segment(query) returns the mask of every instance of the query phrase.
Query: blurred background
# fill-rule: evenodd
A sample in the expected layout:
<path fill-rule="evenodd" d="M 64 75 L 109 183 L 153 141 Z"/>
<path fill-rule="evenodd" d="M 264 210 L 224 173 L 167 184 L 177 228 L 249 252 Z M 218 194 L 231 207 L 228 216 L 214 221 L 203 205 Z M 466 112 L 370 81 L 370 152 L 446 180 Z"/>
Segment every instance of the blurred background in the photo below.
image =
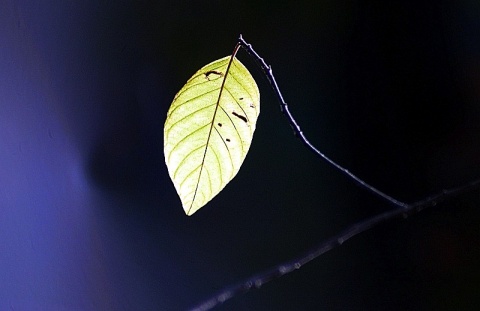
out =
<path fill-rule="evenodd" d="M 229 1 L 23 1 L 0 0 L 0 310 L 186 310 L 226 286 L 278 263 L 289 260 L 354 223 L 391 207 L 359 187 L 307 151 L 292 133 L 267 82 L 243 50 L 238 56 L 258 80 L 263 104 L 251 150 L 239 174 L 220 195 L 192 217 L 186 217 L 169 177 L 163 160 L 163 126 L 170 102 L 189 77 L 203 65 L 231 53 L 240 32 L 271 65 L 288 104 L 307 136 L 323 152 L 371 184 L 401 200 L 411 202 L 480 177 L 480 2 L 476 1 Z M 480 304 L 480 198 L 478 190 L 429 209 L 405 220 L 390 222 L 364 233 L 293 273 L 228 302 L 216 310 L 476 310 Z"/>

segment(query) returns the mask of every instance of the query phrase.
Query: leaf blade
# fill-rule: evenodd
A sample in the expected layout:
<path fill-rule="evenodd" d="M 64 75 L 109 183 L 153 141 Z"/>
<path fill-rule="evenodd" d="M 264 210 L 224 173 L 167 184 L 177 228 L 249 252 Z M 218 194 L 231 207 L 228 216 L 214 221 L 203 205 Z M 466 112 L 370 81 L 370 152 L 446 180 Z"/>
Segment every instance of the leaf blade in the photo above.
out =
<path fill-rule="evenodd" d="M 234 57 L 229 68 L 231 56 L 227 56 L 204 66 L 191 77 L 174 98 L 167 115 L 164 130 L 164 147 L 165 159 L 169 173 L 187 215 L 191 215 L 206 204 L 222 190 L 234 177 L 238 172 L 250 147 L 260 109 L 260 97 L 258 88 L 255 81 L 244 65 Z"/>

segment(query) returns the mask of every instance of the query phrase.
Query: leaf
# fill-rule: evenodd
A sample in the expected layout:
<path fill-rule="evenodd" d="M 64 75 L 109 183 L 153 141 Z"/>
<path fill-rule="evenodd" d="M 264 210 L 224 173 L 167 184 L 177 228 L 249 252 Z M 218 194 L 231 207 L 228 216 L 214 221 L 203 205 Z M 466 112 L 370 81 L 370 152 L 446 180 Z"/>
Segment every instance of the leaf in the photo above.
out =
<path fill-rule="evenodd" d="M 256 82 L 243 64 L 234 57 L 230 66 L 231 56 L 227 56 L 203 67 L 193 75 L 176 95 L 169 109 L 164 129 L 164 153 L 168 171 L 187 215 L 191 215 L 201 208 L 220 192 L 234 177 L 238 172 L 250 147 L 260 109 L 260 96 Z"/>

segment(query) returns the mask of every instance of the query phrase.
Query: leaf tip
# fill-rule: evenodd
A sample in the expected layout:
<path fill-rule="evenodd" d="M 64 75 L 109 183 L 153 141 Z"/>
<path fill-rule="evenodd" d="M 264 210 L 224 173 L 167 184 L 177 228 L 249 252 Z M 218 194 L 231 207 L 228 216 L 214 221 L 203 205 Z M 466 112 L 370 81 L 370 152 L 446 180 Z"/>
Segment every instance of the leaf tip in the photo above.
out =
<path fill-rule="evenodd" d="M 198 212 L 198 208 L 196 209 L 194 209 L 191 203 L 187 205 L 183 205 L 184 211 L 187 216 L 192 216 L 197 210 Z"/>

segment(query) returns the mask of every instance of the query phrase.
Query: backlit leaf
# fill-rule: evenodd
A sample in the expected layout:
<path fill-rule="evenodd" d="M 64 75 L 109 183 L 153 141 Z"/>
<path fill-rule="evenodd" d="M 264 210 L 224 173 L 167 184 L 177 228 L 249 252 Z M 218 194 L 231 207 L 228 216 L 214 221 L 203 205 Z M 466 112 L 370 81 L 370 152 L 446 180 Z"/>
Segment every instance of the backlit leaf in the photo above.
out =
<path fill-rule="evenodd" d="M 251 144 L 260 110 L 260 99 L 258 87 L 252 76 L 245 67 L 238 59 L 234 57 L 227 73 L 227 67 L 232 57 L 228 56 L 206 65 L 193 75 L 176 95 L 169 109 L 164 129 L 164 147 L 165 159 L 169 173 L 187 215 L 191 215 L 217 195 L 238 172 L 245 158 Z"/>

